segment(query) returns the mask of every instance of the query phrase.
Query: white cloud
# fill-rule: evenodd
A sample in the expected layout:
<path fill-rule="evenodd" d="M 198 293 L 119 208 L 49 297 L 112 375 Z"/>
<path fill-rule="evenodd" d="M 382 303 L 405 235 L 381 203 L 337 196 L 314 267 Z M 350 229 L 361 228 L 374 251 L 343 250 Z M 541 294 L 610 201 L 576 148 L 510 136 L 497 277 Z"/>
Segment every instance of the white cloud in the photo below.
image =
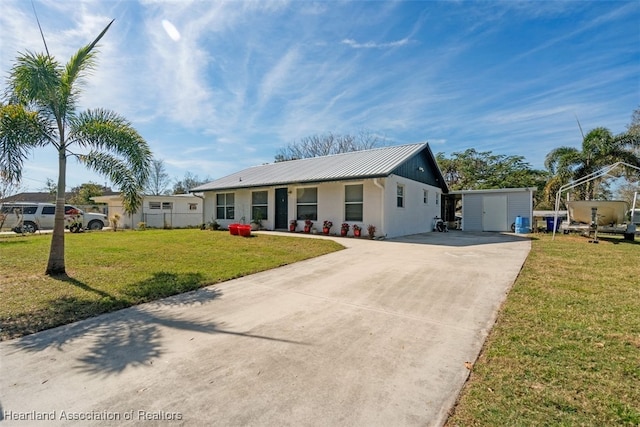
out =
<path fill-rule="evenodd" d="M 169 21 L 165 19 L 163 19 L 161 23 L 168 36 L 174 41 L 179 41 L 181 37 L 180 33 L 173 24 Z"/>
<path fill-rule="evenodd" d="M 406 45 L 410 43 L 410 39 L 404 37 L 403 39 L 390 42 L 386 42 L 380 43 L 370 41 L 363 43 L 358 42 L 352 39 L 344 39 L 340 42 L 349 46 L 356 49 L 380 49 L 398 47 Z"/>

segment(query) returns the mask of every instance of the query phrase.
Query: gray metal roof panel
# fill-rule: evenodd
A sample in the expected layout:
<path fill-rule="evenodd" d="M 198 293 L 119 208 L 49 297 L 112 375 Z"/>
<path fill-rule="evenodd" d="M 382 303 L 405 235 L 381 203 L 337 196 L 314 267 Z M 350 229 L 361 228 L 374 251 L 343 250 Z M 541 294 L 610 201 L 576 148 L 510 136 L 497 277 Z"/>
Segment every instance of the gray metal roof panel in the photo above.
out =
<path fill-rule="evenodd" d="M 274 163 L 251 167 L 221 178 L 190 190 L 194 192 L 214 190 L 289 184 L 293 183 L 316 182 L 351 179 L 357 179 L 387 176 L 399 165 L 426 147 L 426 143 L 413 144 L 388 147 L 333 155 Z"/>

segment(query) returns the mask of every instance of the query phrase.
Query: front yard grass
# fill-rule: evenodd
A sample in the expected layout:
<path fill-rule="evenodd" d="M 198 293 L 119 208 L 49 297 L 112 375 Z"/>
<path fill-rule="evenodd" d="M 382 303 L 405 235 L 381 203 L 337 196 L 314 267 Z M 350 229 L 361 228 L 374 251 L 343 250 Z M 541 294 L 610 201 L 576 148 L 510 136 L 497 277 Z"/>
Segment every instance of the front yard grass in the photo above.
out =
<path fill-rule="evenodd" d="M 232 236 L 228 233 L 196 230 L 145 230 L 147 231 L 99 232 L 66 235 L 66 255 L 67 279 L 54 278 L 44 275 L 49 249 L 51 235 L 37 235 L 0 238 L 0 340 L 6 340 L 141 303 L 192 290 L 224 281 L 340 250 L 342 246 L 330 240 L 298 238 L 261 234 L 248 238 Z"/>
<path fill-rule="evenodd" d="M 447 426 L 521 426 L 544 425 L 573 426 L 640 425 L 640 242 L 628 242 L 616 237 L 601 237 L 600 244 L 590 244 L 585 237 L 560 235 L 552 242 L 550 235 L 536 235 L 530 254 L 500 313 L 496 323 L 462 393 L 454 413 L 447 422 Z"/>

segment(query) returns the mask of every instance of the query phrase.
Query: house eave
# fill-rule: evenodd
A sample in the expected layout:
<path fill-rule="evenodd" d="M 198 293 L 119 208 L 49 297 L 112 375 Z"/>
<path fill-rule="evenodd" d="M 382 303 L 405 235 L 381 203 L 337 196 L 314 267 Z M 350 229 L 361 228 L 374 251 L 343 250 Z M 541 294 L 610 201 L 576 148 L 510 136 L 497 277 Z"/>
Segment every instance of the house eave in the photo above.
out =
<path fill-rule="evenodd" d="M 188 190 L 191 192 L 219 192 L 233 190 L 249 189 L 271 187 L 296 186 L 300 186 L 318 184 L 333 182 L 339 182 L 360 181 L 368 179 L 385 178 L 391 176 L 388 174 L 378 174 L 374 175 L 360 175 L 341 178 L 319 179 L 276 182 L 247 184 L 243 185 L 224 186 L 208 189 L 200 189 Z"/>

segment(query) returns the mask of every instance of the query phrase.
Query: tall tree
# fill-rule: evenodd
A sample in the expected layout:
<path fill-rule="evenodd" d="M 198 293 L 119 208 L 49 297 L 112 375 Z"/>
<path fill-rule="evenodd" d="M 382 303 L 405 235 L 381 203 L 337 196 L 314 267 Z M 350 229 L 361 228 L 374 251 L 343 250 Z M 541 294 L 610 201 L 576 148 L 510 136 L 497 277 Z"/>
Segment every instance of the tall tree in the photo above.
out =
<path fill-rule="evenodd" d="M 474 149 L 468 149 L 463 152 L 454 152 L 449 159 L 442 152 L 436 155 L 437 162 L 450 189 L 457 190 L 491 189 L 504 188 L 536 187 L 546 180 L 546 175 L 544 171 L 532 169 L 522 156 L 510 156 L 494 154 L 490 151 L 479 152 Z"/>
<path fill-rule="evenodd" d="M 363 131 L 356 135 L 344 135 L 334 134 L 330 132 L 326 134 L 309 136 L 289 144 L 278 151 L 275 157 L 275 161 L 279 162 L 299 159 L 316 157 L 349 152 L 365 150 L 379 147 L 384 139 L 369 132 Z"/>
<path fill-rule="evenodd" d="M 147 186 L 146 187 L 146 193 L 150 195 L 163 195 L 168 193 L 168 189 L 170 182 L 169 176 L 166 172 L 163 160 L 159 159 L 153 159 L 151 166 L 151 170 Z"/>
<path fill-rule="evenodd" d="M 68 202 L 75 205 L 93 205 L 96 203 L 90 198 L 104 195 L 105 187 L 97 183 L 92 182 L 88 182 L 80 185 L 71 189 L 71 194 Z"/>
<path fill-rule="evenodd" d="M 638 146 L 638 136 L 628 132 L 614 136 L 608 128 L 599 127 L 590 131 L 584 136 L 581 148 L 570 147 L 566 146 L 556 148 L 547 154 L 544 165 L 552 176 L 544 189 L 548 197 L 554 197 L 560 186 L 587 176 L 607 166 L 620 161 L 638 167 L 640 166 L 640 157 L 635 150 Z M 605 176 L 588 182 L 574 190 L 578 199 L 590 200 L 600 197 L 606 197 L 607 192 Z M 629 176 L 638 173 L 634 170 L 626 171 Z"/>
<path fill-rule="evenodd" d="M 213 180 L 209 178 L 201 179 L 196 175 L 187 172 L 182 180 L 178 180 L 174 183 L 173 190 L 173 194 L 184 194 L 188 193 L 190 189 L 197 187 Z"/>
<path fill-rule="evenodd" d="M 56 149 L 58 161 L 58 173 L 55 220 L 46 274 L 53 275 L 66 275 L 64 243 L 64 210 L 67 160 L 70 155 L 89 168 L 108 177 L 122 192 L 126 211 L 133 211 L 140 205 L 142 198 L 141 192 L 148 178 L 151 159 L 151 153 L 148 145 L 127 120 L 113 112 L 101 109 L 77 111 L 82 80 L 95 65 L 96 46 L 112 24 L 112 20 L 94 41 L 79 49 L 63 67 L 49 54 L 25 52 L 19 55 L 9 75 L 7 97 L 0 105 L 0 175 L 14 181 L 21 181 L 23 161 L 34 148 L 51 145 Z M 79 155 L 77 151 L 89 152 Z"/>
<path fill-rule="evenodd" d="M 47 192 L 51 197 L 51 201 L 55 202 L 57 191 L 57 182 L 52 179 L 47 177 L 45 185 L 41 190 Z"/>

